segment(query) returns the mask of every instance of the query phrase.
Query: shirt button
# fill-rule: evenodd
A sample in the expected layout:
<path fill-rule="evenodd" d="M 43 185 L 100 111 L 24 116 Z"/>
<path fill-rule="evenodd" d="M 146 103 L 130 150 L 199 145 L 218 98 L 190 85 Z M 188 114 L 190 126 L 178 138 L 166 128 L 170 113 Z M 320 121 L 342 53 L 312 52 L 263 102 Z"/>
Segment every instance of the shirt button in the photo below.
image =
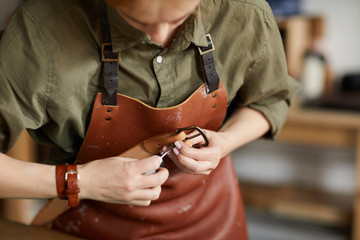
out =
<path fill-rule="evenodd" d="M 161 56 L 158 56 L 156 59 L 157 64 L 158 63 L 162 63 L 163 59 Z"/>

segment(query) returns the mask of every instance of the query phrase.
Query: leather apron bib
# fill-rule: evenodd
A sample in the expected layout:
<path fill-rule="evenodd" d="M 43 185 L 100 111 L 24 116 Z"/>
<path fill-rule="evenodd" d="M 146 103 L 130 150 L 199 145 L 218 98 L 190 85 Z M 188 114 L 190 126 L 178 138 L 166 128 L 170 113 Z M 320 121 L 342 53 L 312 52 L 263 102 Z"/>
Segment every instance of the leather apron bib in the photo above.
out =
<path fill-rule="evenodd" d="M 236 175 L 230 157 L 228 156 L 221 160 L 217 168 L 209 175 L 196 175 L 184 173 L 168 158 L 164 160 L 164 165 L 169 171 L 169 179 L 163 184 L 161 194 L 158 200 L 154 201 L 147 207 L 139 207 L 130 205 L 112 204 L 90 200 L 82 200 L 78 207 L 70 209 L 53 221 L 52 227 L 72 234 L 90 239 L 188 239 L 206 240 L 213 239 L 248 239 L 247 234 L 245 216 Z M 77 158 L 77 163 L 84 163 L 89 161 L 118 155 L 137 144 L 156 135 L 172 132 L 179 128 L 195 125 L 203 129 L 218 130 L 225 116 L 227 104 L 227 95 L 221 80 L 215 90 L 209 91 L 209 84 L 203 84 L 185 101 L 177 106 L 166 108 L 154 108 L 132 98 L 115 93 L 116 99 L 116 106 L 104 105 L 104 93 L 98 93 L 96 98 L 88 131 Z"/>

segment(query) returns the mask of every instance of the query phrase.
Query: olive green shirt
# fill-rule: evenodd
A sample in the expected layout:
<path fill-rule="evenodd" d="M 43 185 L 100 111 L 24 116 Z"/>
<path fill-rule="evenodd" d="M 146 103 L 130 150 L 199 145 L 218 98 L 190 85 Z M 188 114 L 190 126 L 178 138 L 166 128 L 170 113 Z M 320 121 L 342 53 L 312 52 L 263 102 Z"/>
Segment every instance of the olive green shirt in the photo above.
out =
<path fill-rule="evenodd" d="M 277 26 L 269 6 L 265 0 L 202 0 L 196 15 L 190 17 L 180 26 L 170 47 L 165 49 L 155 42 L 146 34 L 132 27 L 118 15 L 114 8 L 107 7 L 111 34 L 114 51 L 120 51 L 121 55 L 118 92 L 133 97 L 158 108 L 172 106 L 182 102 L 204 82 L 196 46 L 207 46 L 205 32 L 211 34 L 215 47 L 214 56 L 216 69 L 224 85 L 228 95 L 228 105 L 236 107 L 247 106 L 262 112 L 271 124 L 270 136 L 276 136 L 285 120 L 289 105 L 289 99 L 297 88 L 296 82 L 288 76 L 283 47 Z M 92 106 L 96 93 L 102 90 L 100 51 L 102 35 L 102 15 L 105 5 L 101 0 L 30 0 L 17 9 L 10 21 L 2 37 L 0 44 L 0 151 L 5 152 L 11 148 L 24 128 L 39 142 L 52 146 L 51 160 L 61 162 L 74 160 L 84 138 L 91 114 Z"/>

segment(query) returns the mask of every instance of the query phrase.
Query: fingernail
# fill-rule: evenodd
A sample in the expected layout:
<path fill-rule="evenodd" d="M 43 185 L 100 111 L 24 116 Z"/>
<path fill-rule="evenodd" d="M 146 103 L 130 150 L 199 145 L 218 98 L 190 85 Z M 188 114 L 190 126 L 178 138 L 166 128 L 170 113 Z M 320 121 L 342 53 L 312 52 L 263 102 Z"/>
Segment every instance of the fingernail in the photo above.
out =
<path fill-rule="evenodd" d="M 177 148 L 173 148 L 173 152 L 176 156 L 179 155 L 179 152 Z"/>
<path fill-rule="evenodd" d="M 181 149 L 181 145 L 179 141 L 177 141 L 173 144 L 179 149 Z"/>
<path fill-rule="evenodd" d="M 167 150 L 167 146 L 165 145 L 164 145 L 161 150 L 160 153 L 161 154 L 162 154 Z"/>

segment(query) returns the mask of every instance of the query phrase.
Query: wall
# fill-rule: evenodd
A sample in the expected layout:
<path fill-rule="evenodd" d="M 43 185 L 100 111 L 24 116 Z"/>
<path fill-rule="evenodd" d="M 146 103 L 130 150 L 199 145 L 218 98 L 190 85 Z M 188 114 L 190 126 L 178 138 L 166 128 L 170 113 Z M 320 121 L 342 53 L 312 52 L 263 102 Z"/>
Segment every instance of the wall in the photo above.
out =
<path fill-rule="evenodd" d="M 360 0 L 344 0 L 340 1 L 336 0 L 302 0 L 301 8 L 304 13 L 309 14 L 321 14 L 325 19 L 325 32 L 324 41 L 326 54 L 331 66 L 337 75 L 340 76 L 348 72 L 360 72 Z"/>

